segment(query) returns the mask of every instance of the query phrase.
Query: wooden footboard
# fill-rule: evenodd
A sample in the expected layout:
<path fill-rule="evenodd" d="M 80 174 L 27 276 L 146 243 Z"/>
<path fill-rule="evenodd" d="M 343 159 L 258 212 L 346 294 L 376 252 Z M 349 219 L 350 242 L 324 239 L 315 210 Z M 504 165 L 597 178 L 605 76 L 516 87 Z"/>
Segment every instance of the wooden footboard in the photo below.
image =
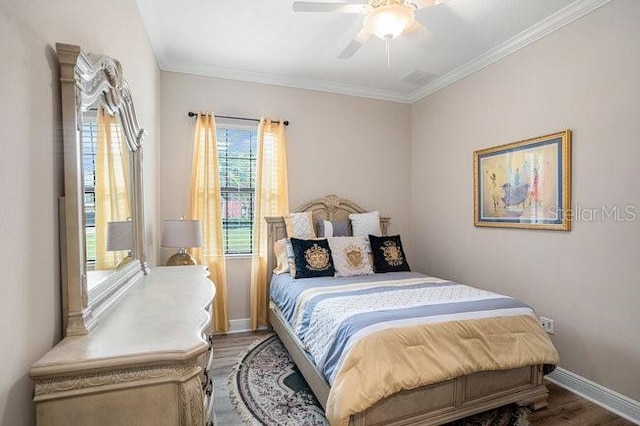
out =
<path fill-rule="evenodd" d="M 365 411 L 352 416 L 350 424 L 354 426 L 429 425 L 438 425 L 515 402 L 522 406 L 528 405 L 535 410 L 545 407 L 547 403 L 548 390 L 543 383 L 542 365 L 533 365 L 517 369 L 483 372 L 463 376 L 447 381 L 407 391 L 400 392 L 380 401 Z M 321 404 L 325 408 L 330 388 L 329 385 L 315 367 L 277 308 L 272 305 L 269 312 L 269 320 L 271 324 Z"/>
<path fill-rule="evenodd" d="M 542 370 L 537 365 L 517 369 L 479 373 L 460 377 L 448 381 L 395 394 L 379 402 L 365 411 L 352 417 L 351 426 L 387 425 L 438 425 L 511 403 L 531 406 L 536 409 L 546 406 L 548 391 L 542 383 Z"/>

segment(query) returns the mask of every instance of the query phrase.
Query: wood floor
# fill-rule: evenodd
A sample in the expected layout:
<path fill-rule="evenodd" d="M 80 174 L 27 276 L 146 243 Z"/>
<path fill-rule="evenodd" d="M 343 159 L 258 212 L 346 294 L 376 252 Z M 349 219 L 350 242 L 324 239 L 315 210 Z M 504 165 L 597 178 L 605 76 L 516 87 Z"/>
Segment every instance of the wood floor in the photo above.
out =
<path fill-rule="evenodd" d="M 594 426 L 598 425 L 607 426 L 632 426 L 632 423 L 614 414 L 551 383 L 547 383 L 550 393 L 548 401 L 549 406 L 530 415 L 529 420 L 532 426 Z M 240 354 L 244 352 L 249 344 L 272 333 L 267 332 L 241 333 L 215 336 L 213 344 L 214 358 L 213 374 L 214 378 L 214 392 L 215 426 L 239 426 L 243 424 L 236 412 L 229 397 L 228 387 L 227 383 L 230 373 Z"/>

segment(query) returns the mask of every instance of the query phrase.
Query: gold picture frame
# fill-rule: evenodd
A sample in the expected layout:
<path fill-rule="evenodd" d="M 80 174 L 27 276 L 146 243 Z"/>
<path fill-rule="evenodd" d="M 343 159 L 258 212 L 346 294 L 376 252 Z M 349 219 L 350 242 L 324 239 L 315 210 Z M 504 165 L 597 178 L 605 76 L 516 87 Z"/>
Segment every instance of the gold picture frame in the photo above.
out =
<path fill-rule="evenodd" d="M 571 131 L 567 129 L 556 133 L 480 150 L 474 152 L 474 225 L 478 227 L 489 227 L 535 229 L 570 231 L 571 227 Z"/>

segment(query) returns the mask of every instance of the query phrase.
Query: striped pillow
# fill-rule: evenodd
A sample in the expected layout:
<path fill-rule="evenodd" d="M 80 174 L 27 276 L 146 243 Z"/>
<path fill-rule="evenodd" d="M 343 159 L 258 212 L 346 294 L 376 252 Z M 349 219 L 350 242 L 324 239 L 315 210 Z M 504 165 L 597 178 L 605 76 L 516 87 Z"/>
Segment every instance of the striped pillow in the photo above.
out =
<path fill-rule="evenodd" d="M 320 220 L 317 221 L 318 231 L 318 237 L 322 238 L 335 237 L 351 236 L 351 234 L 348 221 L 334 221 Z"/>

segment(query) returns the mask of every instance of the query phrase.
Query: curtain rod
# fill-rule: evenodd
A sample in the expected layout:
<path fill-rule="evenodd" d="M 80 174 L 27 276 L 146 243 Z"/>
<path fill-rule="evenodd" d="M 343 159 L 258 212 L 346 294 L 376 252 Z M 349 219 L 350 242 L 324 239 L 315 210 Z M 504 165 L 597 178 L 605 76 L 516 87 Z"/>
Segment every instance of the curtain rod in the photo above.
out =
<path fill-rule="evenodd" d="M 239 117 L 231 116 L 215 115 L 216 118 L 222 118 L 247 121 L 259 122 L 261 120 L 259 119 L 251 118 Z M 191 111 L 186 114 L 190 117 L 196 117 L 198 113 L 196 113 Z M 282 122 L 285 126 L 289 126 L 289 122 L 290 121 L 286 120 Z M 273 123 L 279 123 L 280 121 L 278 120 L 274 120 Z"/>

